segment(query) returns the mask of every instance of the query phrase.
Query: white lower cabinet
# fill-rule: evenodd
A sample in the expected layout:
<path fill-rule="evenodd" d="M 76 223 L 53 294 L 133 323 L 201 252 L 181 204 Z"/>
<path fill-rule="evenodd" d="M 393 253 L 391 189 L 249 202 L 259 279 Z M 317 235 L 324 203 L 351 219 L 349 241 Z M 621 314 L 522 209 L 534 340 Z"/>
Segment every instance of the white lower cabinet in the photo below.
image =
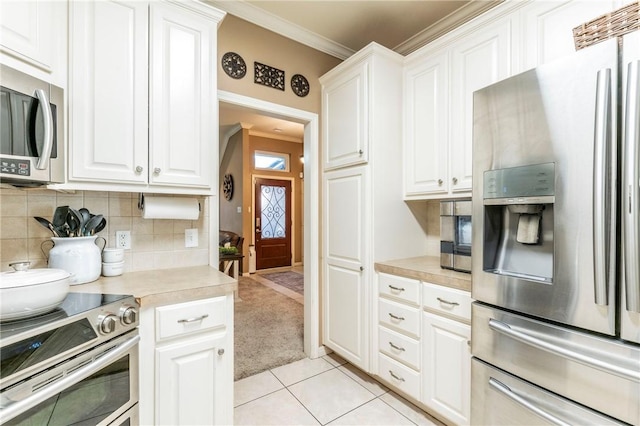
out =
<path fill-rule="evenodd" d="M 176 425 L 206 425 L 233 424 L 233 293 L 223 296 L 155 307 L 143 308 L 141 312 L 140 333 L 140 416 L 141 424 Z"/>
<path fill-rule="evenodd" d="M 470 345 L 471 329 L 470 325 L 439 316 L 428 312 L 423 312 L 423 319 L 422 341 L 423 351 L 422 403 L 456 424 L 469 424 L 470 418 L 470 378 L 471 356 Z"/>
<path fill-rule="evenodd" d="M 470 292 L 385 273 L 377 273 L 378 291 L 376 333 L 374 374 L 395 391 L 413 400 L 437 418 L 453 424 L 469 424 L 470 412 L 470 380 L 471 358 L 470 342 L 471 334 L 470 317 L 471 297 Z"/>

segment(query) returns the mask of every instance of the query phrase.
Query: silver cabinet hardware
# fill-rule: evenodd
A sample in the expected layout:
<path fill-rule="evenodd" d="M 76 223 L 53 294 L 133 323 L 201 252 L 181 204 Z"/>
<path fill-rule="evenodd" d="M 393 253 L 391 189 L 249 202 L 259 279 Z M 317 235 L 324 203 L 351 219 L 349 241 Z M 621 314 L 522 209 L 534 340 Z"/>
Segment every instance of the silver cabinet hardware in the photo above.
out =
<path fill-rule="evenodd" d="M 392 318 L 396 320 L 401 321 L 405 320 L 405 318 L 404 317 L 400 317 L 395 315 L 391 313 L 388 313 L 388 315 Z"/>
<path fill-rule="evenodd" d="M 406 291 L 404 290 L 406 289 L 397 287 L 390 285 L 387 286 L 392 290 L 397 291 Z"/>
<path fill-rule="evenodd" d="M 220 349 L 218 349 L 218 355 L 220 355 L 220 356 L 224 354 L 225 352 L 226 351 L 222 348 Z"/>
<path fill-rule="evenodd" d="M 143 172 L 144 170 L 145 169 L 141 166 L 136 166 L 135 171 L 135 172 L 139 174 Z"/>
<path fill-rule="evenodd" d="M 391 342 L 389 342 L 389 345 L 394 349 L 398 350 L 399 351 L 403 351 L 404 353 L 405 349 L 405 348 L 400 347 Z"/>
<path fill-rule="evenodd" d="M 389 370 L 390 375 L 395 379 L 403 382 L 405 381 L 405 379 L 396 375 L 392 370 Z"/>
<path fill-rule="evenodd" d="M 457 184 L 458 180 L 455 176 L 454 178 L 453 176 L 452 181 L 454 185 Z"/>
<path fill-rule="evenodd" d="M 439 187 L 440 186 L 443 184 L 443 180 L 442 179 L 438 179 L 437 184 L 438 182 Z"/>
<path fill-rule="evenodd" d="M 454 302 L 448 301 L 439 297 L 437 297 L 437 299 L 440 303 L 447 304 L 453 306 L 458 306 L 459 304 L 458 302 Z"/>
<path fill-rule="evenodd" d="M 361 270 L 359 271 L 364 271 L 364 267 L 362 266 L 361 265 L 359 269 Z"/>
<path fill-rule="evenodd" d="M 359 155 L 361 155 L 362 156 L 364 152 L 363 151 L 361 148 L 359 151 Z"/>
<path fill-rule="evenodd" d="M 156 167 L 155 169 L 154 167 L 154 174 L 159 175 L 161 172 L 161 168 Z"/>
<path fill-rule="evenodd" d="M 195 317 L 187 319 L 181 319 L 176 322 L 180 323 L 191 323 L 201 321 L 208 317 L 210 315 L 206 314 L 205 314 L 198 317 Z"/>

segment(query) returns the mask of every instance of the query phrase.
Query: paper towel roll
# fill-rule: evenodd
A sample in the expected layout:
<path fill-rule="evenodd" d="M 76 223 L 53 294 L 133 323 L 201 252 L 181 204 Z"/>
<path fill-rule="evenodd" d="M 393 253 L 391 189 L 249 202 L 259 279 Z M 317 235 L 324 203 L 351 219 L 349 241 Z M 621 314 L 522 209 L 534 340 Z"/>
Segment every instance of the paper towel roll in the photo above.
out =
<path fill-rule="evenodd" d="M 192 220 L 197 220 L 200 212 L 198 200 L 194 198 L 174 197 L 156 197 L 144 196 L 142 217 L 146 219 L 169 219 Z"/>

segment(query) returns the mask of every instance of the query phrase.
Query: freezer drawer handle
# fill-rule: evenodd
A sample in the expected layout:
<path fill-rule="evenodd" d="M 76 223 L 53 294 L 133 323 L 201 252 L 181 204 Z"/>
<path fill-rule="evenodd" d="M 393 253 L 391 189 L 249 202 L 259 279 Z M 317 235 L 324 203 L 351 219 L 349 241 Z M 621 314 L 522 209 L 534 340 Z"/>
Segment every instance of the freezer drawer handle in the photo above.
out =
<path fill-rule="evenodd" d="M 616 375 L 624 379 L 633 381 L 640 382 L 640 371 L 630 369 L 589 356 L 568 348 L 562 347 L 545 341 L 512 328 L 507 324 L 494 319 L 489 319 L 489 327 L 493 330 L 536 348 L 542 350 L 555 354 L 590 367 L 598 369 L 607 373 Z"/>
<path fill-rule="evenodd" d="M 495 390 L 529 410 L 553 424 L 561 426 L 569 426 L 570 424 L 541 409 L 514 392 L 506 385 L 491 377 L 489 380 L 489 385 Z"/>

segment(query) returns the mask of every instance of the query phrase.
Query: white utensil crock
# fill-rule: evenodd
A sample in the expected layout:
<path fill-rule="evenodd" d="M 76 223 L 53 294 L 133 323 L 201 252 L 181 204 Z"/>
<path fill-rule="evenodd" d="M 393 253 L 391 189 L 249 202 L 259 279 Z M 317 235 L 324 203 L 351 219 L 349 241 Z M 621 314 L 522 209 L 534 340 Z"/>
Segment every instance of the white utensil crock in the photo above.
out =
<path fill-rule="evenodd" d="M 50 268 L 63 269 L 71 274 L 70 283 L 72 285 L 82 284 L 94 281 L 99 278 L 101 271 L 101 249 L 95 244 L 97 236 L 88 236 L 86 237 L 70 237 L 66 238 L 56 237 L 51 238 L 54 243 L 54 247 L 49 252 L 48 264 Z"/>

